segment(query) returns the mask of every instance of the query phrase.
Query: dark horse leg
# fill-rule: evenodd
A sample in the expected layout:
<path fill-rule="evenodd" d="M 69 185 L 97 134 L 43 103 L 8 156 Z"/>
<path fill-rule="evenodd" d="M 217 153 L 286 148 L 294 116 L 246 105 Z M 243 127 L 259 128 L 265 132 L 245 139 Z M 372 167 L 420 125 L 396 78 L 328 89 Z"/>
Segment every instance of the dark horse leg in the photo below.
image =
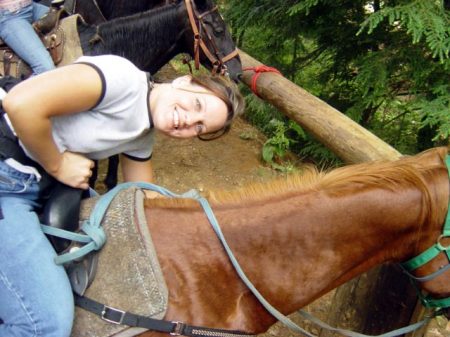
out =
<path fill-rule="evenodd" d="M 94 162 L 95 164 L 93 169 L 92 170 L 92 174 L 90 178 L 89 179 L 89 186 L 93 189 L 95 189 L 95 184 L 97 180 L 98 176 L 98 162 L 96 159 Z"/>
<path fill-rule="evenodd" d="M 119 156 L 115 155 L 108 158 L 108 167 L 107 172 L 104 183 L 108 191 L 115 187 L 117 185 L 118 179 L 118 174 Z M 95 165 L 92 171 L 92 175 L 89 180 L 89 185 L 90 187 L 95 189 L 95 184 L 97 180 L 98 176 L 98 161 L 95 161 Z"/>
<path fill-rule="evenodd" d="M 118 180 L 118 176 L 119 156 L 115 155 L 108 158 L 108 167 L 107 174 L 105 180 L 105 184 L 107 188 L 108 191 L 115 187 L 117 184 Z"/>

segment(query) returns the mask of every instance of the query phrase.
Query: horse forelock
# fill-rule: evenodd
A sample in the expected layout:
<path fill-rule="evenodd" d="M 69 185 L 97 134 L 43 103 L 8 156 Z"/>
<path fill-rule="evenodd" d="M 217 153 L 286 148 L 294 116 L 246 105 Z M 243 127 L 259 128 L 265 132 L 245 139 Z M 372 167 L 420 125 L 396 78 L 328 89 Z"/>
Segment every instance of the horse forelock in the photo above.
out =
<path fill-rule="evenodd" d="M 321 190 L 334 195 L 355 193 L 364 188 L 374 188 L 392 191 L 400 191 L 404 189 L 418 189 L 422 195 L 422 217 L 421 222 L 435 222 L 438 212 L 434 211 L 437 207 L 436 202 L 430 190 L 429 179 L 436 175 L 436 168 L 442 173 L 446 172 L 444 159 L 447 152 L 447 148 L 437 148 L 416 156 L 404 157 L 396 161 L 380 161 L 346 166 L 326 172 L 317 170 L 311 166 L 305 166 L 299 173 L 291 174 L 282 178 L 278 178 L 266 183 L 254 183 L 232 190 L 210 190 L 205 196 L 212 205 L 223 205 L 268 200 L 275 197 L 280 198 L 283 194 L 304 193 Z M 198 207 L 198 203 L 194 200 L 188 199 L 154 199 L 147 201 L 147 206 L 176 207 Z"/>

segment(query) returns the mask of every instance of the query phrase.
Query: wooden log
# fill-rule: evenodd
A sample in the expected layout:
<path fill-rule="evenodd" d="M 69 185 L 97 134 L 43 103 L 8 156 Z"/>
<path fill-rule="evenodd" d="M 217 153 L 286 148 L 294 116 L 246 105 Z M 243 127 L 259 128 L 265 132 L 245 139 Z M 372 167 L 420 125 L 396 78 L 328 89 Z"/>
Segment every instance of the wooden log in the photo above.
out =
<path fill-rule="evenodd" d="M 401 154 L 392 147 L 358 124 L 326 103 L 277 73 L 266 72 L 261 74 L 257 81 L 257 93 L 265 101 L 272 104 L 287 116 L 296 122 L 345 162 L 349 164 L 382 159 L 397 159 Z M 244 68 L 261 67 L 261 63 L 244 52 L 239 51 Z M 255 71 L 249 70 L 243 72 L 242 81 L 250 86 Z"/>
<path fill-rule="evenodd" d="M 350 164 L 382 159 L 393 160 L 398 158 L 402 155 L 389 145 L 340 112 L 277 73 L 265 72 L 260 75 L 257 81 L 257 94 L 264 100 L 274 105 L 277 109 L 296 122 L 344 161 Z M 414 289 L 406 276 L 392 265 L 385 265 L 374 269 L 348 282 L 337 289 L 333 301 L 329 310 L 328 323 L 333 326 L 347 328 L 367 334 L 380 334 L 407 325 L 411 319 L 417 300 Z M 241 50 L 240 55 L 244 68 L 253 68 L 263 65 Z M 245 70 L 242 79 L 244 83 L 251 87 L 252 77 L 256 73 L 252 70 Z M 335 334 L 323 329 L 319 337 L 330 337 Z"/>

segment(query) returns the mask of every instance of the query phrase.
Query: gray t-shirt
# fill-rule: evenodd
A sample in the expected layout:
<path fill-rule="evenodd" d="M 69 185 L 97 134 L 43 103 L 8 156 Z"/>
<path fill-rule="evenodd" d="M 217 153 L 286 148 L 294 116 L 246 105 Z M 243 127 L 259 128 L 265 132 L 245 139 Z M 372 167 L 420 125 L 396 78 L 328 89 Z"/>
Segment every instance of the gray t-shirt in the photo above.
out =
<path fill-rule="evenodd" d="M 82 56 L 75 62 L 89 65 L 97 70 L 102 80 L 102 95 L 97 105 L 89 111 L 68 115 L 52 117 L 52 133 L 56 144 L 61 153 L 67 150 L 73 152 L 81 153 L 94 160 L 106 158 L 115 154 L 122 153 L 136 160 L 146 160 L 151 157 L 154 140 L 154 130 L 151 125 L 149 98 L 151 88 L 146 73 L 141 71 L 126 59 L 113 55 L 102 55 L 100 56 Z"/>

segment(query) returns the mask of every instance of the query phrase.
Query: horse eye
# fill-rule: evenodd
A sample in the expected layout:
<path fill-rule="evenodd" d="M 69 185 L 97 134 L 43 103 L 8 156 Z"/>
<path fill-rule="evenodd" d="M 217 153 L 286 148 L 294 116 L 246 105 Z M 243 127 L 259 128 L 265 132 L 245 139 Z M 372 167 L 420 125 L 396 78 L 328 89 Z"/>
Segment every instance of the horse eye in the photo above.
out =
<path fill-rule="evenodd" d="M 223 34 L 225 30 L 223 24 L 223 20 L 221 24 L 220 20 L 216 19 L 217 20 L 213 20 L 213 22 L 212 26 L 215 34 L 220 35 L 222 35 Z"/>
<path fill-rule="evenodd" d="M 218 26 L 219 27 L 215 27 L 214 31 L 213 29 L 215 35 L 218 36 L 220 36 L 224 34 L 224 29 L 222 27 Z"/>
<path fill-rule="evenodd" d="M 208 17 L 209 18 L 205 18 L 204 23 L 208 26 L 210 26 L 214 35 L 218 37 L 222 36 L 224 33 L 224 29 L 223 24 L 218 18 Z"/>

